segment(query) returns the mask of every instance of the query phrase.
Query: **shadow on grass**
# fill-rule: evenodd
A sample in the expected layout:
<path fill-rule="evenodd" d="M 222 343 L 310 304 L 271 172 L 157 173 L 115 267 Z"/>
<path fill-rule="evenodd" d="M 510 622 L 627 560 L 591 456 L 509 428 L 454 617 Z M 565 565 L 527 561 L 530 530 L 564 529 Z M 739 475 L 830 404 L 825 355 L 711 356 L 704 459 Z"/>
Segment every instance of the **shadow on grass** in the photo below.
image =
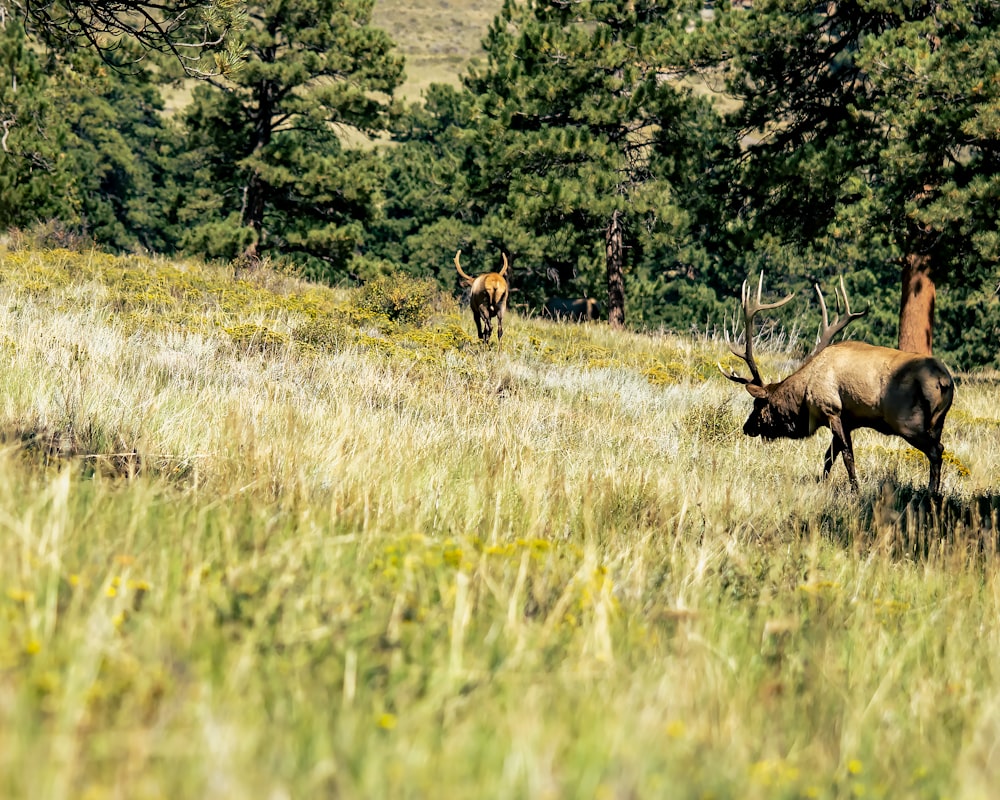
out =
<path fill-rule="evenodd" d="M 92 477 L 99 474 L 104 477 L 131 478 L 142 472 L 143 462 L 136 449 L 128 446 L 122 437 L 109 437 L 102 431 L 96 431 L 91 427 L 81 430 L 69 425 L 61 427 L 38 426 L 29 428 L 10 428 L 0 431 L 0 445 L 14 448 L 23 463 L 45 470 L 60 469 L 69 463 L 78 464 L 82 477 Z"/>
<path fill-rule="evenodd" d="M 932 495 L 926 489 L 888 483 L 859 495 L 848 518 L 828 519 L 827 529 L 832 539 L 845 546 L 875 547 L 896 558 L 925 559 L 934 554 L 950 553 L 995 558 L 1000 544 L 1000 494 L 992 493 L 977 495 Z"/>

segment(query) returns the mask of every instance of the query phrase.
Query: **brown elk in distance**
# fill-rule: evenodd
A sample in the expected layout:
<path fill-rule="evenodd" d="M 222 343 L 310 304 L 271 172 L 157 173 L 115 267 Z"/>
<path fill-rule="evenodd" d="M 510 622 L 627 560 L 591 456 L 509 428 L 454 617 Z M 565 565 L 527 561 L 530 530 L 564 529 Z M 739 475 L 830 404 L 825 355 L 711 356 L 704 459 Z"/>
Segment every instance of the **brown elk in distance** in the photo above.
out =
<path fill-rule="evenodd" d="M 562 319 L 579 322 L 600 320 L 601 306 L 596 299 L 587 297 L 579 298 L 550 297 L 545 303 L 543 309 L 543 314 L 555 320 Z"/>
<path fill-rule="evenodd" d="M 505 253 L 502 253 L 503 265 L 499 272 L 485 273 L 474 278 L 465 273 L 460 264 L 460 250 L 458 250 L 454 260 L 457 271 L 464 283 L 471 287 L 470 306 L 480 339 L 487 344 L 492 332 L 492 318 L 497 318 L 497 341 L 501 344 L 503 333 L 503 320 L 506 312 L 508 296 L 508 285 L 504 276 L 508 269 L 508 261 Z"/>
<path fill-rule="evenodd" d="M 930 464 L 929 492 L 939 494 L 944 447 L 940 443 L 945 418 L 953 399 L 954 387 L 950 372 L 939 359 L 855 341 L 831 342 L 835 335 L 868 311 L 851 312 L 842 278 L 838 292 L 846 313 L 829 323 L 826 305 L 819 285 L 815 285 L 822 312 L 822 325 L 818 343 L 799 369 L 782 381 L 765 385 L 753 356 L 753 318 L 759 311 L 777 308 L 790 301 L 794 294 L 774 303 L 761 303 L 763 272 L 754 299 L 745 280 L 742 290 L 745 346 L 742 352 L 730 341 L 731 351 L 748 364 L 752 379 L 719 368 L 728 379 L 743 384 L 754 399 L 754 407 L 743 428 L 745 434 L 769 441 L 778 438 L 806 438 L 822 427 L 830 428 L 833 438 L 824 458 L 824 477 L 828 476 L 838 456 L 842 454 L 852 487 L 858 489 L 851 435 L 856 428 L 870 428 L 884 434 L 899 436 L 926 455 Z"/>

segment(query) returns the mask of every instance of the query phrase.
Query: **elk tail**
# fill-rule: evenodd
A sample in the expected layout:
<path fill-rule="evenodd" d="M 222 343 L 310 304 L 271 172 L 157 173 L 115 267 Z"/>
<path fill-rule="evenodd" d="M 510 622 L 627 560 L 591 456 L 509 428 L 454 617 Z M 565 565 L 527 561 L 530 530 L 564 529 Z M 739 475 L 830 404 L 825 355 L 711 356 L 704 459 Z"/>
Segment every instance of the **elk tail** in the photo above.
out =
<path fill-rule="evenodd" d="M 496 309 L 504 299 L 506 292 L 506 288 L 502 285 L 495 285 L 490 287 L 491 304 Z"/>

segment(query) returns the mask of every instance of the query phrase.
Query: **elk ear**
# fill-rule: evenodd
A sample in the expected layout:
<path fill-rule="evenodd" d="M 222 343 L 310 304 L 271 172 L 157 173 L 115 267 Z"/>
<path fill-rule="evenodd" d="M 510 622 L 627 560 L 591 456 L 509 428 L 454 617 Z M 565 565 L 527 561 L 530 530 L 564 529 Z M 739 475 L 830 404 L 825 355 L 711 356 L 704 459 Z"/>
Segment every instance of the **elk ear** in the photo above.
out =
<path fill-rule="evenodd" d="M 768 394 L 766 387 L 761 386 L 757 384 L 748 383 L 744 385 L 749 394 L 755 398 L 759 399 L 763 399 L 767 398 Z"/>

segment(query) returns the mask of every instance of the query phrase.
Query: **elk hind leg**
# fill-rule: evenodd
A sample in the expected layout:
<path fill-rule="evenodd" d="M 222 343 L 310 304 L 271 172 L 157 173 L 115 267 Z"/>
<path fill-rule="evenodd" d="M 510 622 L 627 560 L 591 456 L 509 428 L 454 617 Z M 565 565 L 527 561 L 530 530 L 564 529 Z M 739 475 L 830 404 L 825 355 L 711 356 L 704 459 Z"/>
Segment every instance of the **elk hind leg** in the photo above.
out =
<path fill-rule="evenodd" d="M 928 432 L 914 436 L 905 437 L 907 442 L 927 456 L 930 465 L 928 491 L 935 495 L 940 493 L 940 485 L 944 448 L 940 443 L 941 429 L 937 428 Z"/>
<path fill-rule="evenodd" d="M 488 344 L 492 333 L 492 322 L 487 310 L 481 307 L 475 316 L 476 323 L 479 337 L 483 344 Z"/>
<path fill-rule="evenodd" d="M 478 338 L 485 342 L 482 316 L 477 309 L 473 308 L 473 317 L 476 325 Z M 487 336 L 488 338 L 488 331 Z"/>

